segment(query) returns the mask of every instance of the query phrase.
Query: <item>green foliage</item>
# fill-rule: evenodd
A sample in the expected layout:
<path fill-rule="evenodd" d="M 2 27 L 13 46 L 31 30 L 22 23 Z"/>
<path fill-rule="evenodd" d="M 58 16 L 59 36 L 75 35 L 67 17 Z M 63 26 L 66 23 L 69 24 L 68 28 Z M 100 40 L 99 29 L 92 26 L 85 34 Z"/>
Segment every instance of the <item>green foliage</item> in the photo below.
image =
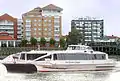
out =
<path fill-rule="evenodd" d="M 37 40 L 33 37 L 32 36 L 30 40 L 31 44 L 32 45 L 36 45 L 37 44 Z"/>
<path fill-rule="evenodd" d="M 70 44 L 74 44 L 74 45 L 82 42 L 82 36 L 79 32 L 79 31 L 74 28 L 73 27 L 70 33 L 69 31 L 69 34 L 67 38 L 67 40 L 68 46 Z"/>
<path fill-rule="evenodd" d="M 45 45 L 46 44 L 46 40 L 43 36 L 40 41 L 40 44 Z"/>
<path fill-rule="evenodd" d="M 60 47 L 63 47 L 64 49 L 65 45 L 66 42 L 64 38 L 60 38 Z"/>
<path fill-rule="evenodd" d="M 52 38 L 50 40 L 50 45 L 54 45 L 56 41 Z"/>
<path fill-rule="evenodd" d="M 21 46 L 26 46 L 28 41 L 26 39 L 22 39 L 21 42 Z"/>

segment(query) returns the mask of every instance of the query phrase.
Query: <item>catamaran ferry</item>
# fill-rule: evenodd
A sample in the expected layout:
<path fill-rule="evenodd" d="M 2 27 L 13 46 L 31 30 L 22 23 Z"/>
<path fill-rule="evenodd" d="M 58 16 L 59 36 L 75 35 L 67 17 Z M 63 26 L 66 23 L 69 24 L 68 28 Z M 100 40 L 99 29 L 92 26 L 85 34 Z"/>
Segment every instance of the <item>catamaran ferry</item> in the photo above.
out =
<path fill-rule="evenodd" d="M 2 63 L 6 63 L 11 64 L 15 63 L 16 64 L 26 63 L 27 65 L 27 63 L 34 64 L 39 72 L 43 72 L 46 71 L 44 72 L 61 71 L 90 71 L 101 70 L 99 71 L 104 70 L 111 70 L 115 67 L 116 63 L 117 62 L 113 60 L 108 58 L 108 54 L 104 53 L 105 52 L 94 51 L 90 46 L 82 45 L 69 45 L 67 49 L 68 50 L 54 51 L 44 51 L 34 50 L 27 52 L 23 52 L 15 54 L 10 55 L 4 59 L 3 58 Z"/>

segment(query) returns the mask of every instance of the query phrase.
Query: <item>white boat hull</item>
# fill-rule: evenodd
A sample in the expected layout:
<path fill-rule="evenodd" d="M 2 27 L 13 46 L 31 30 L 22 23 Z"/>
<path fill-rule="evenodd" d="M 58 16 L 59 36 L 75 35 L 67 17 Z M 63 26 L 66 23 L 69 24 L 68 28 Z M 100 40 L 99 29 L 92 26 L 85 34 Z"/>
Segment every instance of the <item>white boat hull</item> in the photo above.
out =
<path fill-rule="evenodd" d="M 104 64 L 100 65 L 94 64 L 87 64 L 73 65 L 75 64 L 71 65 L 72 64 L 68 65 L 36 65 L 38 71 L 41 72 L 54 72 L 67 71 L 99 71 L 112 70 L 116 67 L 115 66 L 114 64 L 107 64 L 109 65 Z"/>

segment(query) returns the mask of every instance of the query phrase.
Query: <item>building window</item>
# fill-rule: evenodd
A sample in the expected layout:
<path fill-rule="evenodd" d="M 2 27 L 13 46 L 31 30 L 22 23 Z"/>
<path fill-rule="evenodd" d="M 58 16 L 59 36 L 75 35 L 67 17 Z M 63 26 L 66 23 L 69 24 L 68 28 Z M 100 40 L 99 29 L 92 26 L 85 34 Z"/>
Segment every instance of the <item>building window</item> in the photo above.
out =
<path fill-rule="evenodd" d="M 41 26 L 41 24 L 37 24 L 40 26 Z"/>
<path fill-rule="evenodd" d="M 33 34 L 36 35 L 36 32 Z"/>
<path fill-rule="evenodd" d="M 44 33 L 45 37 L 47 34 L 48 33 Z"/>
<path fill-rule="evenodd" d="M 26 25 L 31 25 L 31 22 L 26 22 Z"/>
<path fill-rule="evenodd" d="M 36 28 L 33 29 L 36 30 Z"/>
<path fill-rule="evenodd" d="M 49 28 L 48 27 L 48 31 L 51 31 L 53 29 Z"/>
<path fill-rule="evenodd" d="M 55 28 L 55 30 L 59 31 L 59 28 Z"/>
<path fill-rule="evenodd" d="M 60 18 L 59 15 L 55 15 L 54 18 Z"/>
<path fill-rule="evenodd" d="M 45 15 L 44 18 L 47 18 L 47 15 Z"/>
<path fill-rule="evenodd" d="M 48 22 L 52 22 L 52 20 L 48 20 Z"/>
<path fill-rule="evenodd" d="M 49 27 L 53 26 L 51 25 L 53 24 L 48 24 Z"/>
<path fill-rule="evenodd" d="M 26 27 L 26 30 L 30 31 L 31 29 L 32 28 Z"/>
<path fill-rule="evenodd" d="M 40 22 L 41 22 L 41 20 L 37 20 Z"/>
<path fill-rule="evenodd" d="M 32 26 L 27 24 L 25 25 L 26 29 L 27 27 L 30 28 Z M 4 28 L 4 27 L 3 26 L 3 28 Z"/>
<path fill-rule="evenodd" d="M 88 26 L 88 24 L 85 24 L 85 26 Z"/>
<path fill-rule="evenodd" d="M 40 31 L 39 34 L 40 35 L 41 35 Z"/>
<path fill-rule="evenodd" d="M 56 22 L 54 23 L 55 27 L 56 25 L 59 26 L 59 24 L 60 23 Z"/>
<path fill-rule="evenodd" d="M 31 22 L 31 20 L 27 19 L 26 22 Z"/>
<path fill-rule="evenodd" d="M 59 34 L 59 31 L 55 31 L 55 34 Z"/>
<path fill-rule="evenodd" d="M 31 34 L 31 32 L 26 32 L 26 36 L 30 36 Z"/>
<path fill-rule="evenodd" d="M 50 36 L 53 34 L 50 32 L 47 34 Z"/>
<path fill-rule="evenodd" d="M 49 19 L 50 18 L 53 16 L 49 15 Z"/>
<path fill-rule="evenodd" d="M 38 30 L 41 30 L 41 28 L 38 28 Z"/>
<path fill-rule="evenodd" d="M 44 26 L 47 26 L 47 24 L 44 24 Z"/>
<path fill-rule="evenodd" d="M 47 20 L 44 20 L 44 22 L 47 22 Z"/>
<path fill-rule="evenodd" d="M 43 29 L 46 31 L 47 31 L 47 28 Z"/>
<path fill-rule="evenodd" d="M 35 22 L 37 22 L 36 18 L 34 21 Z"/>
<path fill-rule="evenodd" d="M 34 24 L 34 26 L 37 26 L 37 24 Z"/>
<path fill-rule="evenodd" d="M 54 20 L 58 22 L 59 22 L 59 18 L 55 18 Z"/>
<path fill-rule="evenodd" d="M 59 41 L 60 37 L 59 36 L 55 36 L 55 40 L 58 41 Z"/>

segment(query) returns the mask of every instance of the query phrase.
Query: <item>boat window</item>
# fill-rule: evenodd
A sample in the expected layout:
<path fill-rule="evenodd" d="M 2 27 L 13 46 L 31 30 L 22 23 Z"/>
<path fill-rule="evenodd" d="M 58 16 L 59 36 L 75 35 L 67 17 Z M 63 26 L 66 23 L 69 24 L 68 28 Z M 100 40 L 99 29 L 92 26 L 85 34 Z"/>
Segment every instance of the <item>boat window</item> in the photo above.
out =
<path fill-rule="evenodd" d="M 33 60 L 44 55 L 46 55 L 46 53 L 42 53 L 44 54 L 27 54 L 27 60 Z"/>
<path fill-rule="evenodd" d="M 90 47 L 88 47 L 85 49 L 92 50 L 92 48 Z"/>
<path fill-rule="evenodd" d="M 22 53 L 20 59 L 25 60 L 25 55 L 26 54 Z"/>
<path fill-rule="evenodd" d="M 105 55 L 106 54 L 82 54 L 74 53 L 71 53 L 67 54 L 54 54 L 53 59 L 56 60 L 104 60 L 106 58 Z"/>
<path fill-rule="evenodd" d="M 98 60 L 105 59 L 106 59 L 106 55 L 104 54 L 96 54 L 96 56 Z"/>
<path fill-rule="evenodd" d="M 53 60 L 57 60 L 57 54 L 54 54 L 53 56 Z"/>
<path fill-rule="evenodd" d="M 81 47 L 81 50 L 85 50 L 85 47 Z"/>
<path fill-rule="evenodd" d="M 54 58 L 53 56 L 54 60 L 83 60 L 87 59 L 85 55 L 86 54 L 80 54 L 76 53 L 76 54 L 71 53 L 69 54 L 54 54 Z"/>
<path fill-rule="evenodd" d="M 73 45 L 72 50 L 75 50 L 76 48 L 76 46 L 74 46 Z"/>
<path fill-rule="evenodd" d="M 35 61 L 46 61 L 44 60 L 49 59 L 50 60 L 52 56 L 50 55 L 45 57 L 44 57 L 37 60 Z"/>
<path fill-rule="evenodd" d="M 77 50 L 80 50 L 80 48 L 81 47 L 77 46 Z"/>
<path fill-rule="evenodd" d="M 13 55 L 13 58 L 15 59 L 19 59 L 20 54 L 17 54 Z"/>

